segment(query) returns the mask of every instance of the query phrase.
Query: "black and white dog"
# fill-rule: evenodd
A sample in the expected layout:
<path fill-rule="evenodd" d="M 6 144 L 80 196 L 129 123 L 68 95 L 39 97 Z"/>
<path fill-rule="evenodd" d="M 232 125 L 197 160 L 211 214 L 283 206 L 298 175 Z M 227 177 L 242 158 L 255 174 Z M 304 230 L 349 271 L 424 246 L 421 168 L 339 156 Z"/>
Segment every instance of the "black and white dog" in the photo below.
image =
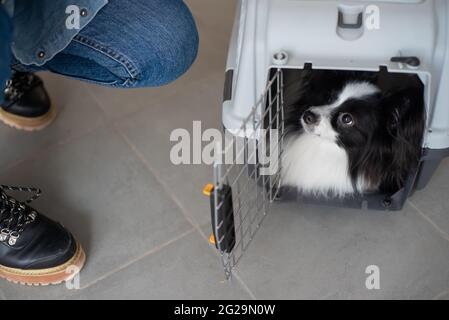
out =
<path fill-rule="evenodd" d="M 307 195 L 342 198 L 359 194 L 378 192 L 393 192 L 402 187 L 407 176 L 419 165 L 422 149 L 422 142 L 425 126 L 424 87 L 415 75 L 400 75 L 401 87 L 381 88 L 379 76 L 372 73 L 364 72 L 313 70 L 305 70 L 300 72 L 286 74 L 285 105 L 285 146 L 282 158 L 282 185 L 297 188 L 299 192 Z"/>

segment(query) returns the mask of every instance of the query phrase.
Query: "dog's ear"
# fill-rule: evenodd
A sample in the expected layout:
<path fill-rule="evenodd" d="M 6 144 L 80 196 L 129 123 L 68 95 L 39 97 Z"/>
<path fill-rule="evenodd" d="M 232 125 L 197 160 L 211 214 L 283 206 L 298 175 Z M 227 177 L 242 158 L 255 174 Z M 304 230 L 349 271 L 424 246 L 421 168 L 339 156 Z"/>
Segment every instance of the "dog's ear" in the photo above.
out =
<path fill-rule="evenodd" d="M 418 165 L 421 156 L 422 148 L 422 142 L 425 126 L 425 114 L 424 91 L 423 87 L 413 87 L 404 88 L 391 90 L 384 95 L 382 101 L 382 105 L 384 117 L 384 125 L 391 144 L 391 163 L 390 167 L 391 179 L 396 183 L 403 183 L 403 179 L 409 174 L 411 169 L 415 169 Z"/>
<path fill-rule="evenodd" d="M 410 142 L 414 142 L 421 141 L 423 133 L 425 121 L 425 114 L 423 89 L 418 87 L 412 87 L 408 88 L 394 89 L 385 94 L 382 100 L 382 105 L 385 116 L 386 116 L 385 121 L 386 129 L 393 138 L 401 139 L 402 138 Z"/>

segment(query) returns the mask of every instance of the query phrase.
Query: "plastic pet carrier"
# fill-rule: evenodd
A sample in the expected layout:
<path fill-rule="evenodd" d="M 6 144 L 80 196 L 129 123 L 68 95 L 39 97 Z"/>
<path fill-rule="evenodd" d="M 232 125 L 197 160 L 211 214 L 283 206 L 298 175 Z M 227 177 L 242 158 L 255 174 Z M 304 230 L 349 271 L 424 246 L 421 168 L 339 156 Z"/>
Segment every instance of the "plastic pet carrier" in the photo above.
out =
<path fill-rule="evenodd" d="M 227 278 L 240 259 L 275 201 L 292 200 L 310 203 L 379 210 L 400 210 L 411 193 L 426 186 L 442 159 L 449 155 L 449 3 L 445 0 L 360 0 L 356 1 L 286 0 L 240 0 L 236 15 L 229 51 L 226 71 L 223 106 L 223 124 L 232 139 L 231 147 L 239 161 L 220 161 L 214 164 L 214 182 L 203 191 L 210 196 L 213 232 L 210 238 L 221 254 Z M 365 71 L 376 73 L 388 87 L 388 82 L 404 81 L 405 74 L 422 84 L 426 111 L 426 130 L 423 138 L 422 157 L 418 169 L 410 174 L 405 185 L 394 193 L 361 195 L 345 199 L 328 199 L 304 196 L 294 190 L 282 188 L 280 170 L 283 147 L 284 123 L 284 88 L 289 74 L 304 71 L 322 70 Z M 260 157 L 260 149 L 267 145 L 279 149 L 275 156 L 275 173 L 261 174 L 268 166 Z"/>

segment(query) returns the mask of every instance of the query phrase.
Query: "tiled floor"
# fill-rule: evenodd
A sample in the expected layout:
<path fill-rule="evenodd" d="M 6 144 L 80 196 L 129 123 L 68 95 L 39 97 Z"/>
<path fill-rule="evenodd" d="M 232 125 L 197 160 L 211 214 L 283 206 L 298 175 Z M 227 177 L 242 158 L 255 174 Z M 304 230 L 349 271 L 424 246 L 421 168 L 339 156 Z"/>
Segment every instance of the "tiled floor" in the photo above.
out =
<path fill-rule="evenodd" d="M 209 230 L 209 206 L 201 191 L 203 185 L 211 180 L 211 168 L 205 165 L 187 166 L 173 166 L 169 160 L 170 143 L 168 134 L 175 128 L 191 129 L 193 120 L 201 120 L 203 128 L 220 128 L 220 103 L 227 46 L 236 0 L 187 0 L 197 19 L 201 34 L 200 55 L 194 67 L 178 81 L 164 88 L 121 91 L 89 85 L 48 74 L 44 75 L 50 93 L 59 110 L 59 119 L 45 131 L 31 134 L 0 126 L 1 169 L 0 178 L 2 183 L 41 186 L 45 193 L 36 203 L 36 208 L 61 221 L 76 234 L 87 250 L 88 262 L 81 275 L 81 290 L 68 290 L 65 286 L 37 288 L 22 287 L 1 281 L 0 286 L 0 299 L 16 299 L 169 298 L 192 299 L 313 298 L 365 299 L 400 298 L 426 298 L 449 299 L 449 205 L 446 200 L 449 189 L 449 161 L 445 161 L 427 189 L 416 194 L 401 213 L 380 213 L 307 206 L 287 203 L 277 204 L 253 242 L 232 281 L 225 281 L 217 253 L 206 241 Z M 367 291 L 365 268 L 376 264 L 380 269 L 380 290 Z"/>

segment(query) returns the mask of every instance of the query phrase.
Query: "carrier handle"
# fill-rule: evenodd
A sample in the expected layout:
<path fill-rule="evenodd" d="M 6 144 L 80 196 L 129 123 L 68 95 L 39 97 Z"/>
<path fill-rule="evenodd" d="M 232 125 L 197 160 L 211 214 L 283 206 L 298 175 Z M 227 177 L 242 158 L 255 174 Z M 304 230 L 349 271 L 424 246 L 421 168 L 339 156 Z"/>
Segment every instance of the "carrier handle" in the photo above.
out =
<path fill-rule="evenodd" d="M 363 25 L 363 12 L 359 13 L 357 20 L 357 21 L 355 24 L 345 23 L 343 14 L 340 10 L 338 13 L 338 27 L 344 29 L 360 29 Z"/>
<path fill-rule="evenodd" d="M 393 57 L 391 58 L 391 62 L 402 63 L 408 65 L 406 66 L 414 67 L 416 68 L 420 66 L 421 62 L 419 58 L 414 56 L 406 56 L 408 57 L 396 56 L 398 57 Z"/>

